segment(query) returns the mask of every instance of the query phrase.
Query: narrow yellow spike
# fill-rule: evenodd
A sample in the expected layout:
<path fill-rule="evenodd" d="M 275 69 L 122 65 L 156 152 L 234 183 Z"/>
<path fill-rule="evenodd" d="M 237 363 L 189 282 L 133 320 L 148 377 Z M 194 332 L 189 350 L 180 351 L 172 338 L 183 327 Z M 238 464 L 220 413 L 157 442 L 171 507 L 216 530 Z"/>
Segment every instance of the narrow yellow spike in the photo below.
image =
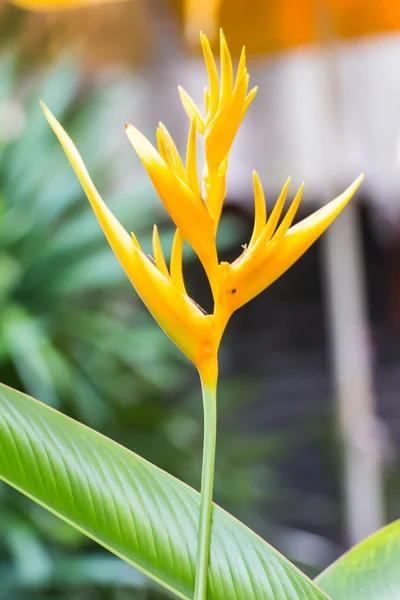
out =
<path fill-rule="evenodd" d="M 158 232 L 158 229 L 156 225 L 154 225 L 153 230 L 152 244 L 153 246 L 153 252 L 156 265 L 159 271 L 168 279 L 170 278 L 168 270 L 163 253 Z"/>
<path fill-rule="evenodd" d="M 261 246 L 267 244 L 271 238 L 275 231 L 285 203 L 290 182 L 290 176 L 286 181 L 282 190 L 277 200 L 270 216 L 261 234 L 258 239 L 257 244 Z"/>
<path fill-rule="evenodd" d="M 188 139 L 186 161 L 186 172 L 187 176 L 188 184 L 191 189 L 196 195 L 200 196 L 201 192 L 198 178 L 197 165 L 196 137 L 197 133 L 194 118 L 191 123 Z"/>
<path fill-rule="evenodd" d="M 206 118 L 207 119 L 209 111 L 210 103 L 210 95 L 208 90 L 205 86 L 204 91 L 204 102 Z"/>
<path fill-rule="evenodd" d="M 157 128 L 156 133 L 157 145 L 158 151 L 160 155 L 167 164 L 169 164 L 169 159 L 167 151 L 165 144 L 164 136 L 159 128 Z"/>
<path fill-rule="evenodd" d="M 218 174 L 222 176 L 226 176 L 228 168 L 228 154 L 227 154 L 221 163 L 218 170 Z"/>
<path fill-rule="evenodd" d="M 136 236 L 132 231 L 131 233 L 131 238 L 136 248 L 138 248 L 140 251 L 141 249 L 140 245 Z"/>
<path fill-rule="evenodd" d="M 195 119 L 197 129 L 202 136 L 205 130 L 205 126 L 204 121 L 199 109 L 193 100 L 187 92 L 180 86 L 178 86 L 178 90 L 183 107 L 188 116 L 191 121 Z"/>
<path fill-rule="evenodd" d="M 204 34 L 200 34 L 200 38 L 205 60 L 209 79 L 210 91 L 210 102 L 209 113 L 207 116 L 207 121 L 213 118 L 217 110 L 219 98 L 219 83 L 217 71 L 214 59 L 209 42 L 207 38 Z"/>
<path fill-rule="evenodd" d="M 132 252 L 135 248 L 135 245 L 139 246 L 138 242 L 132 239 L 105 204 L 93 183 L 82 159 L 79 153 L 71 139 L 51 112 L 43 102 L 39 102 L 46 118 L 62 146 L 66 155 L 82 186 L 110 244 L 125 270 L 127 264 L 131 259 Z"/>
<path fill-rule="evenodd" d="M 210 170 L 217 170 L 222 161 L 229 152 L 243 117 L 243 109 L 247 91 L 249 76 L 246 70 L 242 72 L 242 77 L 239 86 L 234 90 L 228 103 L 218 112 L 213 121 L 209 124 L 208 131 L 205 138 L 205 149 L 206 159 Z"/>
<path fill-rule="evenodd" d="M 204 177 L 204 200 L 213 218 L 214 232 L 216 234 L 226 194 L 226 176 L 225 167 L 227 163 L 223 161 L 220 168 L 216 171 L 209 171 Z"/>
<path fill-rule="evenodd" d="M 257 174 L 256 171 L 253 171 L 254 204 L 255 208 L 255 214 L 254 227 L 251 239 L 249 244 L 249 248 L 253 246 L 256 242 L 264 229 L 266 222 L 267 213 L 266 212 L 266 205 L 265 198 L 261 183 Z"/>
<path fill-rule="evenodd" d="M 186 173 L 181 159 L 179 153 L 173 140 L 171 136 L 165 126 L 160 122 L 159 127 L 157 131 L 157 140 L 161 139 L 163 150 L 166 156 L 163 157 L 175 173 L 182 181 L 187 182 Z M 161 156 L 163 154 L 160 152 Z"/>
<path fill-rule="evenodd" d="M 280 240 L 284 237 L 288 230 L 291 226 L 300 204 L 302 197 L 305 183 L 303 182 L 299 189 L 288 210 L 285 216 L 272 238 L 270 242 L 275 242 Z"/>
<path fill-rule="evenodd" d="M 221 68 L 221 87 L 219 103 L 218 109 L 221 109 L 229 100 L 232 94 L 233 80 L 233 72 L 231 56 L 222 30 L 220 32 L 220 46 Z"/>
<path fill-rule="evenodd" d="M 184 237 L 181 231 L 177 229 L 174 237 L 171 254 L 170 265 L 171 281 L 181 293 L 187 295 L 183 276 L 182 267 L 182 255 L 183 249 Z"/>
<path fill-rule="evenodd" d="M 236 78 L 235 82 L 235 86 L 236 88 L 241 78 L 242 74 L 246 67 L 246 55 L 245 46 L 243 46 L 242 49 L 238 66 Z"/>
<path fill-rule="evenodd" d="M 246 48 L 247 47 L 243 46 L 240 56 L 238 67 L 236 75 L 236 83 L 240 78 L 240 74 L 246 67 Z"/>
<path fill-rule="evenodd" d="M 246 97 L 244 107 L 243 114 L 243 118 L 246 113 L 252 102 L 258 90 L 258 88 L 256 85 L 248 94 Z"/>

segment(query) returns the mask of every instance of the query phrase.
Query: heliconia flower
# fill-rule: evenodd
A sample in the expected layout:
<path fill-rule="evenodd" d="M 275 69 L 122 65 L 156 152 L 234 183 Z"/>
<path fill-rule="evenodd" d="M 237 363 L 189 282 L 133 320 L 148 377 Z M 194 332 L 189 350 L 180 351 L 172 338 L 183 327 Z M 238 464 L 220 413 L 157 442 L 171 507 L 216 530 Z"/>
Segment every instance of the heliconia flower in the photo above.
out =
<path fill-rule="evenodd" d="M 226 177 L 229 151 L 241 121 L 256 91 L 247 93 L 248 79 L 243 50 L 234 83 L 230 54 L 224 37 L 221 32 L 221 85 L 207 38 L 201 37 L 211 88 L 205 92 L 206 108 L 204 118 L 187 93 L 180 89 L 181 99 L 190 119 L 185 165 L 165 125 L 160 124 L 157 133 L 157 149 L 132 125 L 126 125 L 127 135 L 148 173 L 160 197 L 177 228 L 169 268 L 165 261 L 156 226 L 153 232 L 153 259 L 144 254 L 134 235 L 129 235 L 106 206 L 96 189 L 75 146 L 50 111 L 43 105 L 44 113 L 63 147 L 84 189 L 111 246 L 136 290 L 156 320 L 186 356 L 197 366 L 204 384 L 216 387 L 218 350 L 225 327 L 233 312 L 259 294 L 289 268 L 325 230 L 350 200 L 362 181 L 362 175 L 340 196 L 299 223 L 291 226 L 299 206 L 303 190 L 302 186 L 279 224 L 289 188 L 288 178 L 268 219 L 263 191 L 257 173 L 253 174 L 255 213 L 254 229 L 250 241 L 240 256 L 232 264 L 218 262 L 216 236 L 226 190 Z M 214 311 L 208 316 L 187 294 L 182 273 L 182 249 L 184 238 L 190 244 L 203 264 L 214 297 Z M 197 170 L 196 134 L 204 135 L 205 163 L 200 182 Z"/>
<path fill-rule="evenodd" d="M 133 234 L 129 235 L 107 207 L 97 191 L 73 142 L 47 107 L 42 103 L 44 114 L 61 144 L 89 200 L 103 230 L 114 252 L 140 297 L 159 324 L 187 357 L 199 368 L 200 372 L 207 372 L 207 364 L 213 352 L 213 318 L 202 311 L 187 295 L 182 277 L 182 256 L 183 234 L 177 229 L 173 244 L 170 265 L 170 269 L 166 266 L 156 226 L 153 232 L 153 245 L 154 261 L 142 251 L 138 242 Z"/>

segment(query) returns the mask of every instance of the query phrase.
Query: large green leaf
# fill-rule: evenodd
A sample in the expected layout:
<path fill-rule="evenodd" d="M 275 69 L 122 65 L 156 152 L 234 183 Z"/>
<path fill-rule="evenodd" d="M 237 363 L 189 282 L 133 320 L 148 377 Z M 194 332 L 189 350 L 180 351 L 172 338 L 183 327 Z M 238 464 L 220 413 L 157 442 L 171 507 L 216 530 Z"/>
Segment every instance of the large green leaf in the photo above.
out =
<path fill-rule="evenodd" d="M 335 600 L 400 600 L 400 520 L 385 527 L 350 550 L 319 575 L 315 581 Z"/>
<path fill-rule="evenodd" d="M 0 384 L 0 478 L 11 485 L 183 598 L 193 598 L 199 495 L 186 485 L 109 439 L 19 392 Z M 292 564 L 264 541 L 220 508 L 215 506 L 213 518 L 211 560 L 209 579 L 209 599 L 220 600 L 326 600 L 327 596 Z"/>

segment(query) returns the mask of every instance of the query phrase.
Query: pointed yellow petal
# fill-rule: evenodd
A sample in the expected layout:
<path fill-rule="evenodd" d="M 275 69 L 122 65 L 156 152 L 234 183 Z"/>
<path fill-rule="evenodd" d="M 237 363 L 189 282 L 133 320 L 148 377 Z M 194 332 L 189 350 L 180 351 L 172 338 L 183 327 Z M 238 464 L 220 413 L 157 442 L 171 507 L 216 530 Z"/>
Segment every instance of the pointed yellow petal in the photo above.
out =
<path fill-rule="evenodd" d="M 190 129 L 188 137 L 187 151 L 186 162 L 186 172 L 187 176 L 188 184 L 192 191 L 199 197 L 201 193 L 198 176 L 197 169 L 196 137 L 197 133 L 194 118 L 191 123 Z"/>
<path fill-rule="evenodd" d="M 221 109 L 229 100 L 232 94 L 233 82 L 233 73 L 232 62 L 229 50 L 224 36 L 222 30 L 220 32 L 220 44 L 221 66 L 221 89 L 218 109 Z"/>
<path fill-rule="evenodd" d="M 199 109 L 193 100 L 185 90 L 180 86 L 178 86 L 178 89 L 181 101 L 185 111 L 192 122 L 193 118 L 195 121 L 196 127 L 200 134 L 204 136 L 205 125 Z"/>
<path fill-rule="evenodd" d="M 275 231 L 285 203 L 290 182 L 290 176 L 286 181 L 282 190 L 275 204 L 271 214 L 257 242 L 257 246 L 266 245 L 271 238 Z"/>
<path fill-rule="evenodd" d="M 254 98 L 255 97 L 258 90 L 258 88 L 256 85 L 248 94 L 246 97 L 244 107 L 243 113 L 243 117 L 244 117 Z"/>
<path fill-rule="evenodd" d="M 210 91 L 210 101 L 209 112 L 207 115 L 206 120 L 208 121 L 213 118 L 217 110 L 219 99 L 219 84 L 217 71 L 214 59 L 209 42 L 207 38 L 204 34 L 200 34 L 201 43 L 203 51 L 207 69 L 209 79 Z"/>
<path fill-rule="evenodd" d="M 164 138 L 160 129 L 161 128 L 157 128 L 156 133 L 157 145 L 158 151 L 160 155 L 164 160 L 168 165 L 169 163 L 167 149 L 166 147 Z"/>
<path fill-rule="evenodd" d="M 214 223 L 214 228 L 216 232 L 221 214 L 226 193 L 226 174 L 225 167 L 228 162 L 222 161 L 220 169 L 216 172 L 211 172 L 204 176 L 205 200 L 208 207 L 212 215 Z"/>
<path fill-rule="evenodd" d="M 215 232 L 217 232 L 218 227 L 226 194 L 226 177 L 228 166 L 228 156 L 226 156 L 219 166 L 218 171 L 205 172 L 203 175 L 203 189 L 204 199 L 213 218 Z"/>
<path fill-rule="evenodd" d="M 209 112 L 210 102 L 210 96 L 209 92 L 207 88 L 204 88 L 204 101 L 205 113 L 207 116 Z"/>
<path fill-rule="evenodd" d="M 130 236 L 136 248 L 139 248 L 137 249 L 141 250 L 141 248 L 137 238 L 133 232 L 131 232 Z"/>
<path fill-rule="evenodd" d="M 169 274 L 168 270 L 163 253 L 157 227 L 158 226 L 154 225 L 153 230 L 153 239 L 152 237 L 153 252 L 156 265 L 159 271 L 169 280 Z"/>
<path fill-rule="evenodd" d="M 76 174 L 82 185 L 107 238 L 118 259 L 141 298 L 160 325 L 186 356 L 197 366 L 201 366 L 209 352 L 213 343 L 212 332 L 212 320 L 204 315 L 189 298 L 181 293 L 170 280 L 165 277 L 140 249 L 136 237 L 132 239 L 107 207 L 98 193 L 75 146 L 61 126 L 46 106 L 42 105 L 45 116 L 59 140 Z"/>
<path fill-rule="evenodd" d="M 163 137 L 161 130 L 157 127 L 156 133 L 157 145 L 158 151 L 160 155 L 167 164 L 169 164 L 167 151 L 164 138 Z"/>
<path fill-rule="evenodd" d="M 216 254 L 214 228 L 212 218 L 204 202 L 179 178 L 174 174 L 172 170 L 144 135 L 139 132 L 136 128 L 128 124 L 126 130 L 129 139 L 138 154 L 167 210 L 175 224 L 182 232 L 185 238 L 195 251 L 207 270 L 210 257 L 216 260 Z"/>
<path fill-rule="evenodd" d="M 183 276 L 182 267 L 182 257 L 183 249 L 184 237 L 181 231 L 177 229 L 174 237 L 171 255 L 170 266 L 171 279 L 172 283 L 176 286 L 181 293 L 187 295 Z"/>
<path fill-rule="evenodd" d="M 122 257 L 126 257 L 132 253 L 136 245 L 129 235 L 114 216 L 104 203 L 93 183 L 90 178 L 82 159 L 72 141 L 45 104 L 41 103 L 42 108 L 45 116 L 61 144 L 89 200 L 109 242 L 120 261 L 122 262 Z"/>
<path fill-rule="evenodd" d="M 158 136 L 157 136 L 163 147 L 163 152 L 165 153 L 166 159 L 165 159 L 176 175 L 186 183 L 187 183 L 186 173 L 181 159 L 175 144 L 171 136 L 165 126 L 160 122 L 159 127 L 157 132 Z"/>
<path fill-rule="evenodd" d="M 235 137 L 243 116 L 243 109 L 247 91 L 249 76 L 245 70 L 238 86 L 234 91 L 229 102 L 226 104 L 207 127 L 205 137 L 205 151 L 207 163 L 210 171 L 217 170 L 222 161 L 228 153 L 230 149 Z"/>
<path fill-rule="evenodd" d="M 227 154 L 221 163 L 218 172 L 219 175 L 226 176 L 228 168 L 228 156 Z"/>
<path fill-rule="evenodd" d="M 262 232 L 266 224 L 266 204 L 264 194 L 261 183 L 257 174 L 255 170 L 253 172 L 254 203 L 255 205 L 255 216 L 254 227 L 251 239 L 249 245 L 249 249 L 255 244 Z"/>
<path fill-rule="evenodd" d="M 302 183 L 295 197 L 284 218 L 271 239 L 271 243 L 278 241 L 283 238 L 291 225 L 299 207 L 303 193 L 304 187 L 304 183 Z"/>
<path fill-rule="evenodd" d="M 327 228 L 343 209 L 353 196 L 363 179 L 361 175 L 346 191 L 334 200 L 288 230 L 284 237 L 271 242 L 260 250 L 258 255 L 253 253 L 253 260 L 238 261 L 236 265 L 233 265 L 226 279 L 224 296 L 225 302 L 229 304 L 232 312 L 253 298 L 270 285 L 296 262 Z"/>
<path fill-rule="evenodd" d="M 245 70 L 246 66 L 246 55 L 245 46 L 243 46 L 242 49 L 238 66 L 236 78 L 235 83 L 235 87 L 237 87 L 238 83 L 239 82 L 243 72 Z"/>
<path fill-rule="evenodd" d="M 301 253 L 303 253 L 327 228 L 339 214 L 352 198 L 364 179 L 364 175 L 362 173 L 342 194 L 318 210 L 289 229 L 282 243 L 286 242 L 284 247 L 294 249 L 295 244 L 297 253 L 301 247 Z"/>

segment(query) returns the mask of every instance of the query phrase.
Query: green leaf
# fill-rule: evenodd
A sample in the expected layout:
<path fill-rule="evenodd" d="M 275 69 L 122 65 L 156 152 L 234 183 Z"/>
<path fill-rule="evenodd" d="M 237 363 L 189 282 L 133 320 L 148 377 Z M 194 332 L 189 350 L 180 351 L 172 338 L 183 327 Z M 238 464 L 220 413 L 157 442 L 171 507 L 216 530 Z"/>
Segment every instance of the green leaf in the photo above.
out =
<path fill-rule="evenodd" d="M 126 561 L 183 598 L 193 599 L 199 495 L 186 485 L 109 439 L 19 392 L 0 384 L 0 478 L 34 500 Z M 209 600 L 327 600 L 327 596 L 292 564 L 264 541 L 220 508 L 215 506 L 213 517 L 209 594 Z"/>
<path fill-rule="evenodd" d="M 316 579 L 317 584 L 328 593 L 333 600 L 400 600 L 400 519 L 382 529 L 350 550 L 320 574 Z"/>

